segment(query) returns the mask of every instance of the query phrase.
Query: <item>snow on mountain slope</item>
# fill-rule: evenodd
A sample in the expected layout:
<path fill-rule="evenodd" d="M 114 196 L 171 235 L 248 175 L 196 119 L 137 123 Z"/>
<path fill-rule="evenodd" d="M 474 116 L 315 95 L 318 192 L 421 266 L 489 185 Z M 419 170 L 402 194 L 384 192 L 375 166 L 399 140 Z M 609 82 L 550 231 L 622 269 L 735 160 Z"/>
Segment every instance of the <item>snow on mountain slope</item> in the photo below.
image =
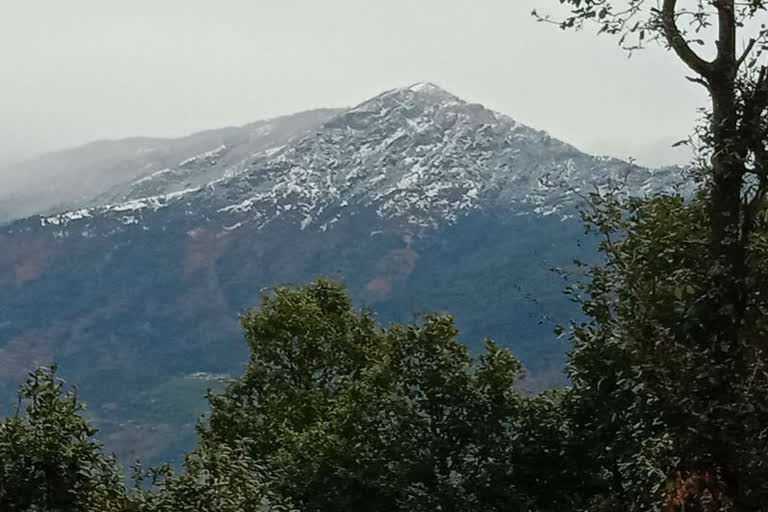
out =
<path fill-rule="evenodd" d="M 501 209 L 513 214 L 570 215 L 578 193 L 625 179 L 631 193 L 645 194 L 674 185 L 680 178 L 675 169 L 646 170 L 615 159 L 592 157 L 557 139 L 477 104 L 468 103 L 433 84 L 421 83 L 405 88 L 390 90 L 330 118 L 310 133 L 283 146 L 273 147 L 243 160 L 240 148 L 223 145 L 178 163 L 176 167 L 159 170 L 132 183 L 113 205 L 43 218 L 42 225 L 66 226 L 72 223 L 87 231 L 90 218 L 109 218 L 117 225 L 153 227 L 147 213 L 179 203 L 190 214 L 216 220 L 224 227 L 240 226 L 253 222 L 260 226 L 287 215 L 303 229 L 330 230 L 341 216 L 351 214 L 361 208 L 376 210 L 378 217 L 401 220 L 417 230 L 454 222 L 470 211 Z"/>
<path fill-rule="evenodd" d="M 249 124 L 235 130 L 227 137 L 209 137 L 201 138 L 201 143 L 196 146 L 196 151 L 176 152 L 177 160 L 158 170 L 145 174 L 133 181 L 113 189 L 98 198 L 98 204 L 111 204 L 167 194 L 173 194 L 196 187 L 202 187 L 209 183 L 241 172 L 248 167 L 251 160 L 263 154 L 269 155 L 280 149 L 290 141 L 307 134 L 338 113 L 339 109 L 319 109 Z"/>
<path fill-rule="evenodd" d="M 344 280 L 356 304 L 371 308 L 382 323 L 408 321 L 425 311 L 453 312 L 469 349 L 479 347 L 487 336 L 512 349 L 543 386 L 562 383 L 562 363 L 566 347 L 551 334 L 552 326 L 578 317 L 577 307 L 561 292 L 563 284 L 549 268 L 566 267 L 576 258 L 589 263 L 594 247 L 577 219 L 567 219 L 577 198 L 570 190 L 602 186 L 630 171 L 628 183 L 635 193 L 653 193 L 675 181 L 674 171 L 637 169 L 621 161 L 589 156 L 560 141 L 476 104 L 468 103 L 434 85 L 425 83 L 388 91 L 353 108 L 332 113 L 296 137 L 256 147 L 271 128 L 261 124 L 227 138 L 203 136 L 187 151 L 175 151 L 100 198 L 96 205 L 71 208 L 64 213 L 26 218 L 0 229 L 0 377 L 0 402 L 14 403 L 16 385 L 35 364 L 57 361 L 91 404 L 109 444 L 130 461 L 140 454 L 122 452 L 146 437 L 156 442 L 141 458 L 180 453 L 192 447 L 195 420 L 205 405 L 199 393 L 185 405 L 173 391 L 170 408 L 153 403 L 158 391 L 172 389 L 196 372 L 238 374 L 248 356 L 235 317 L 259 303 L 261 287 L 304 282 L 322 275 Z"/>
<path fill-rule="evenodd" d="M 229 169 L 244 165 L 252 155 L 282 146 L 294 138 L 306 134 L 337 113 L 339 109 L 319 109 L 240 126 L 205 131 L 177 139 L 141 138 L 94 142 L 80 147 L 53 153 L 15 164 L 4 170 L 7 177 L 0 188 L 0 224 L 19 218 L 69 209 L 73 210 L 133 200 L 143 197 L 172 193 L 197 185 L 201 185 L 226 175 Z"/>

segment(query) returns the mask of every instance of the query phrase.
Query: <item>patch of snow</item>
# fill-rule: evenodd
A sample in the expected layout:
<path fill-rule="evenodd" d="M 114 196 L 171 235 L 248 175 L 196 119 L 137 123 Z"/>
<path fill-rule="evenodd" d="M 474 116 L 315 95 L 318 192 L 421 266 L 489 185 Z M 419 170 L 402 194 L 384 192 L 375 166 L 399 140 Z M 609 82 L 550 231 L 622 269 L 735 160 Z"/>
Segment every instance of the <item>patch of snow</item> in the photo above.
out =
<path fill-rule="evenodd" d="M 41 217 L 41 226 L 52 225 L 66 225 L 71 222 L 87 218 L 92 217 L 92 211 L 89 209 L 81 209 L 73 211 L 65 212 L 49 217 Z"/>
<path fill-rule="evenodd" d="M 130 186 L 133 186 L 150 181 L 157 177 L 167 173 L 172 172 L 170 168 L 167 168 L 154 172 L 147 176 L 141 178 L 131 183 Z"/>
<path fill-rule="evenodd" d="M 205 381 L 224 381 L 229 379 L 232 377 L 228 374 L 224 373 L 213 373 L 207 372 L 199 371 L 186 375 L 185 378 L 189 379 Z"/>
<path fill-rule="evenodd" d="M 261 156 L 269 157 L 277 153 L 287 146 L 284 145 L 280 145 L 272 148 L 269 148 L 258 154 Z"/>
<path fill-rule="evenodd" d="M 245 222 L 237 222 L 236 224 L 229 226 L 224 226 L 224 228 L 223 229 L 227 231 L 232 231 L 237 229 L 241 227 L 244 223 Z"/>
<path fill-rule="evenodd" d="M 439 88 L 433 84 L 429 82 L 420 82 L 410 86 L 408 89 L 414 92 L 421 92 L 427 90 L 434 90 Z"/>
<path fill-rule="evenodd" d="M 223 145 L 211 150 L 194 156 L 182 161 L 177 164 L 180 168 L 181 167 L 185 166 L 197 161 L 202 160 L 211 159 L 209 158 L 217 157 L 227 149 L 227 145 Z"/>
<path fill-rule="evenodd" d="M 138 224 L 138 220 L 135 216 L 127 215 L 120 218 L 121 223 L 125 225 Z"/>

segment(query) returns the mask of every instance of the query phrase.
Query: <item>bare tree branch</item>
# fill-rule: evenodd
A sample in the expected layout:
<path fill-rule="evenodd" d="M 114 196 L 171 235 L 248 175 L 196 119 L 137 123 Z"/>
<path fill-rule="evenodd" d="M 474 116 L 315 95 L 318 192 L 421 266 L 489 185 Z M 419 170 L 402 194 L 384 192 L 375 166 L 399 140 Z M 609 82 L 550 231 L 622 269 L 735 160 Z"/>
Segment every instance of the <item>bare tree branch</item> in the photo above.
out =
<path fill-rule="evenodd" d="M 665 36 L 668 42 L 671 47 L 686 65 L 701 76 L 707 78 L 711 75 L 713 68 L 712 64 L 702 58 L 695 52 L 692 49 L 681 33 L 676 21 L 677 11 L 676 12 L 677 0 L 664 0 L 661 13 L 661 17 Z"/>
<path fill-rule="evenodd" d="M 742 54 L 738 59 L 736 63 L 736 69 L 740 68 L 753 49 L 757 41 L 755 38 L 751 38 L 747 46 Z"/>
<path fill-rule="evenodd" d="M 697 77 L 686 76 L 685 78 L 690 81 L 701 85 L 708 89 L 709 89 L 709 83 L 705 80 L 703 78 Z"/>

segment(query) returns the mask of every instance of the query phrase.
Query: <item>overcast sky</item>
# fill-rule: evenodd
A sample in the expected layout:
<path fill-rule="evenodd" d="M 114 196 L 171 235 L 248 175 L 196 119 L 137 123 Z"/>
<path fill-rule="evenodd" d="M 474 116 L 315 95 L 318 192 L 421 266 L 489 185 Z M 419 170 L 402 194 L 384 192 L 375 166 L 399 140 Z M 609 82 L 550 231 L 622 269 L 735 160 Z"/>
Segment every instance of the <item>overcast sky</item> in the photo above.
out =
<path fill-rule="evenodd" d="M 687 158 L 666 148 L 689 133 L 704 94 L 685 79 L 678 61 L 658 48 L 628 58 L 610 39 L 564 32 L 535 22 L 529 15 L 533 7 L 558 9 L 557 0 L 187 0 L 0 0 L 0 161 L 99 139 L 138 135 L 177 136 L 204 129 L 239 124 L 316 107 L 354 105 L 386 89 L 430 80 L 467 100 L 483 104 L 594 153 L 637 158 L 652 165 Z"/>

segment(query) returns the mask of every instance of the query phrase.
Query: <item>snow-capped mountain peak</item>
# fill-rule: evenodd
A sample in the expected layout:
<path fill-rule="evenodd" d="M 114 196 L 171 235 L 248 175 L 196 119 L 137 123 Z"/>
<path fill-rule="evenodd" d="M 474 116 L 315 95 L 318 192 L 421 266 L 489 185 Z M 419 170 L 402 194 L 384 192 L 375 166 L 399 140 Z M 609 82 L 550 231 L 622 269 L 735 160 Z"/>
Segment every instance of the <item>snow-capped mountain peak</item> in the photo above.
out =
<path fill-rule="evenodd" d="M 115 422 L 98 425 L 115 441 L 146 432 L 161 433 L 151 445 L 179 447 L 182 436 L 193 436 L 197 405 L 171 419 L 163 407 L 146 407 L 143 398 L 178 386 L 181 378 L 239 372 L 248 356 L 234 317 L 261 302 L 261 287 L 304 282 L 325 275 L 345 281 L 357 305 L 372 308 L 381 324 L 408 321 L 425 311 L 452 311 L 461 319 L 462 340 L 473 344 L 489 336 L 512 348 L 531 371 L 549 375 L 563 364 L 562 344 L 550 335 L 552 325 L 577 317 L 550 267 L 567 265 L 575 258 L 589 262 L 592 243 L 577 244 L 583 231 L 578 220 L 566 220 L 576 200 L 570 189 L 589 190 L 614 178 L 623 179 L 628 163 L 593 157 L 509 117 L 462 100 L 432 84 L 424 83 L 387 91 L 351 109 L 325 110 L 201 134 L 175 141 L 152 140 L 106 146 L 84 177 L 110 173 L 100 157 L 120 161 L 119 178 L 96 204 L 67 201 L 67 213 L 22 219 L 0 230 L 0 375 L 5 391 L 39 361 L 59 361 L 82 386 L 95 411 L 114 410 L 122 414 Z M 629 184 L 636 193 L 650 193 L 663 187 L 670 174 L 634 168 Z M 59 156 L 42 162 L 62 169 Z M 69 169 L 84 162 L 80 155 Z"/>
<path fill-rule="evenodd" d="M 348 112 L 362 112 L 378 110 L 386 106 L 388 111 L 399 107 L 404 108 L 416 104 L 424 106 L 431 105 L 440 105 L 445 106 L 467 104 L 464 100 L 430 82 L 420 82 L 406 87 L 390 89 L 351 108 Z"/>
<path fill-rule="evenodd" d="M 408 87 L 408 89 L 414 92 L 445 92 L 443 89 L 436 85 L 431 82 L 418 82 Z"/>
<path fill-rule="evenodd" d="M 132 205 L 147 205 L 133 210 L 129 225 L 152 223 L 141 214 L 181 203 L 187 213 L 215 221 L 228 228 L 254 223 L 259 227 L 280 219 L 289 219 L 302 229 L 330 230 L 341 217 L 365 211 L 373 211 L 378 218 L 393 220 L 424 229 L 452 223 L 474 211 L 491 210 L 519 213 L 570 215 L 576 197 L 571 190 L 585 190 L 622 177 L 630 167 L 633 171 L 628 184 L 637 193 L 648 193 L 672 180 L 671 172 L 650 172 L 617 160 L 592 157 L 544 133 L 479 105 L 466 102 L 428 81 L 402 88 L 392 89 L 330 118 L 313 131 L 280 147 L 252 155 L 230 171 L 204 183 L 199 177 L 209 175 L 207 169 L 236 149 L 225 145 L 184 161 L 174 173 L 164 171 L 157 176 L 180 181 L 173 196 L 164 198 L 154 195 L 152 201 L 133 201 Z M 84 223 L 97 216 L 125 210 L 118 204 L 83 215 L 62 215 L 42 222 L 59 226 L 75 221 Z"/>
<path fill-rule="evenodd" d="M 403 89 L 395 89 L 401 91 L 408 91 L 419 95 L 432 97 L 443 101 L 464 103 L 464 101 L 450 92 L 431 82 L 418 82 Z"/>

